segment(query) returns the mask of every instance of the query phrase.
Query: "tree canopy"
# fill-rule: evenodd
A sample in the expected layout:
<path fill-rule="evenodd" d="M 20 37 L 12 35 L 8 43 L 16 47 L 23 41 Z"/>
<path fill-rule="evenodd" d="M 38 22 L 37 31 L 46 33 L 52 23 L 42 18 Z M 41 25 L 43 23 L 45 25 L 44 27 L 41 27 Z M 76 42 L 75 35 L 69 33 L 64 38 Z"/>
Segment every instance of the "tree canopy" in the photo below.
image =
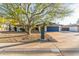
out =
<path fill-rule="evenodd" d="M 17 3 L 19 4 L 13 3 L 6 4 L 8 3 L 4 4 L 1 4 L 0 7 L 0 16 L 6 18 L 6 19 L 10 19 L 17 20 L 19 23 L 20 24 L 25 28 L 28 33 L 30 33 L 32 29 L 36 27 L 37 25 L 41 24 L 43 24 L 48 25 L 50 21 L 52 21 L 58 18 L 62 18 L 66 16 L 71 15 L 69 14 L 73 11 L 65 4 L 55 3 Z M 39 25 L 41 26 L 43 25 Z"/>

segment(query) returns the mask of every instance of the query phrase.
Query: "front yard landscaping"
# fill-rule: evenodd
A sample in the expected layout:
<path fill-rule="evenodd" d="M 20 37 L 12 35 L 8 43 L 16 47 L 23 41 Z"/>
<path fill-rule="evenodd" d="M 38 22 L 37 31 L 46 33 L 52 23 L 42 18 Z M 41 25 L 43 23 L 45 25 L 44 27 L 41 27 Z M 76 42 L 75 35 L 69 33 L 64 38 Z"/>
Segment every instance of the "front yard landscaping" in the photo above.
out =
<path fill-rule="evenodd" d="M 30 37 L 28 37 L 28 35 L 26 33 L 14 33 L 14 32 L 13 33 L 6 33 L 6 32 L 5 33 L 0 33 L 0 43 L 17 43 L 17 42 L 28 42 L 29 41 L 37 40 L 40 39 L 40 34 L 39 33 L 33 33 L 30 35 Z M 46 39 L 49 39 L 50 37 L 48 34 L 45 34 L 45 37 Z M 52 39 L 52 38 L 51 39 Z"/>

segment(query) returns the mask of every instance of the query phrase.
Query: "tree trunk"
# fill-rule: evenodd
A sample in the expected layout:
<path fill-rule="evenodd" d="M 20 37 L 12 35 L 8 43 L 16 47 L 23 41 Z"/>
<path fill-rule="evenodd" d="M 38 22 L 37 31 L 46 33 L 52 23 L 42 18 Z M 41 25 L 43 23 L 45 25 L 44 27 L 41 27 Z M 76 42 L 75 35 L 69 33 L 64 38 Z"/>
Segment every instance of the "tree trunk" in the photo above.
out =
<path fill-rule="evenodd" d="M 45 39 L 45 27 L 43 27 L 45 26 L 41 27 L 41 39 L 39 40 L 44 41 Z"/>
<path fill-rule="evenodd" d="M 9 23 L 9 31 L 11 31 L 11 25 Z"/>
<path fill-rule="evenodd" d="M 30 35 L 31 35 L 31 29 L 29 27 L 27 34 Z"/>
<path fill-rule="evenodd" d="M 27 37 L 28 40 L 32 39 L 31 38 L 31 33 L 32 29 L 31 28 L 27 28 L 29 29 L 26 29 Z"/>

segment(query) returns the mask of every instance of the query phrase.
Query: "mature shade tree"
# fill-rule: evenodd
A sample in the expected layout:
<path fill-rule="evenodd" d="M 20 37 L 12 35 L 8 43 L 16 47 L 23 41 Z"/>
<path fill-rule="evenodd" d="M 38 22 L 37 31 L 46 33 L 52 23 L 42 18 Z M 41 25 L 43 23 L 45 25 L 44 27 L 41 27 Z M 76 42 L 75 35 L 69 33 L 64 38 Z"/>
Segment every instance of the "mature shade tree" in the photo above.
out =
<path fill-rule="evenodd" d="M 36 25 L 40 25 L 42 29 L 42 32 L 44 28 L 43 27 L 49 24 L 49 22 L 54 20 L 58 18 L 62 18 L 66 16 L 71 15 L 69 14 L 73 11 L 69 9 L 71 8 L 67 7 L 70 5 L 67 6 L 67 4 L 53 3 L 17 3 L 19 4 L 13 3 L 15 4 L 9 3 L 11 4 L 1 4 L 0 7 L 0 16 L 3 16 L 4 18 L 17 20 L 19 23 L 20 24 L 23 26 L 27 33 L 28 34 L 30 35 L 33 28 L 34 29 L 36 27 L 38 26 Z M 43 32 L 42 34 L 44 34 Z"/>

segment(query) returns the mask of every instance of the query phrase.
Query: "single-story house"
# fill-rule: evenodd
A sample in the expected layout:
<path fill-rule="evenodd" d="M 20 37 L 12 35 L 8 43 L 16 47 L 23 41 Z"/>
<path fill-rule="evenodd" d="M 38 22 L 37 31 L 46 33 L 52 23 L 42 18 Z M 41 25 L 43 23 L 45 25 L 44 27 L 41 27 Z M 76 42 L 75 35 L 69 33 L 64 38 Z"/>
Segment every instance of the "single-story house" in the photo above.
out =
<path fill-rule="evenodd" d="M 79 32 L 79 25 L 77 24 L 72 24 L 70 25 L 61 25 L 60 27 L 60 31 L 66 31 L 75 32 Z"/>
<path fill-rule="evenodd" d="M 75 32 L 79 32 L 79 25 L 77 24 L 73 24 L 75 25 L 70 25 L 69 27 L 69 31 Z"/>
<path fill-rule="evenodd" d="M 66 31 L 75 32 L 79 32 L 79 25 L 77 24 L 75 24 L 71 25 L 73 24 L 69 25 L 62 25 L 53 23 L 49 25 L 50 26 L 45 27 L 45 31 L 48 32 L 55 32 Z"/>
<path fill-rule="evenodd" d="M 45 31 L 48 32 L 57 32 L 61 31 L 61 25 L 59 24 L 54 23 L 50 23 L 50 25 L 46 26 L 45 27 Z M 40 26 L 38 26 L 38 30 L 40 33 Z"/>
<path fill-rule="evenodd" d="M 46 27 L 46 31 L 49 32 L 57 32 L 61 31 L 61 26 L 62 25 L 53 23 L 51 24 Z"/>
<path fill-rule="evenodd" d="M 62 25 L 60 26 L 61 30 L 59 31 L 69 31 L 69 25 Z"/>
<path fill-rule="evenodd" d="M 75 32 L 79 32 L 79 25 L 77 24 L 66 25 L 62 25 L 54 23 L 50 23 L 50 25 L 46 26 L 45 29 L 46 32 L 54 32 L 67 31 Z M 16 31 L 21 32 L 19 31 L 24 31 L 24 30 L 21 25 L 16 25 L 16 27 L 12 25 L 11 26 L 11 31 Z M 1 24 L 0 27 L 0 31 L 9 31 L 9 26 L 6 24 Z M 40 32 L 40 26 L 36 26 L 38 27 L 33 31 Z"/>
<path fill-rule="evenodd" d="M 22 26 L 21 25 L 17 25 L 15 26 L 10 24 L 10 28 L 8 24 L 0 24 L 0 31 L 15 31 L 19 32 L 23 31 Z"/>
<path fill-rule="evenodd" d="M 5 24 L 0 24 L 0 31 L 8 31 L 8 26 Z"/>

